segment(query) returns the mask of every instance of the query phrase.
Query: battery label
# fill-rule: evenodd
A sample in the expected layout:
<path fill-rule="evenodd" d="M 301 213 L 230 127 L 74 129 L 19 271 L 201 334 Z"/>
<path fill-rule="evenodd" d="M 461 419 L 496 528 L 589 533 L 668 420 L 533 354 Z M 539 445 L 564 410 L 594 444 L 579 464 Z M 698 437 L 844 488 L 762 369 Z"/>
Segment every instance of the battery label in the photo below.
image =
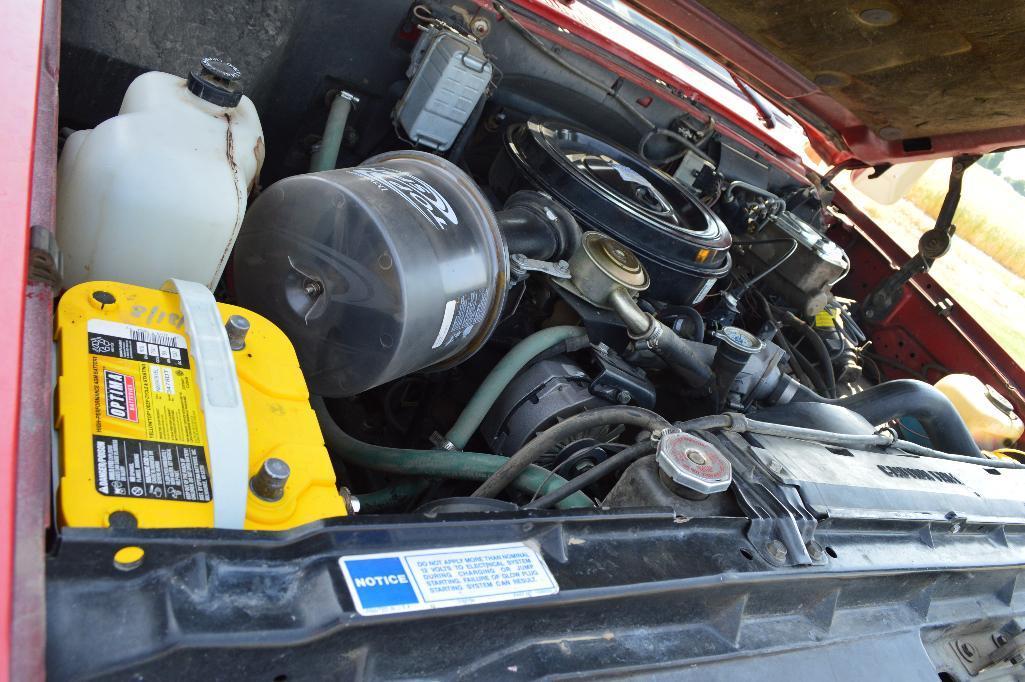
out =
<path fill-rule="evenodd" d="M 104 391 L 107 416 L 138 423 L 137 399 L 134 376 L 132 376 L 104 369 Z"/>
<path fill-rule="evenodd" d="M 189 360 L 185 336 L 136 326 L 96 319 L 88 321 L 89 350 L 92 354 L 184 368 L 189 368 Z"/>
<path fill-rule="evenodd" d="M 346 556 L 339 559 L 340 567 L 358 613 L 365 616 L 442 608 L 543 596 L 559 593 L 558 585 L 540 554 L 526 543 L 501 544 L 378 554 Z"/>
<path fill-rule="evenodd" d="M 104 495 L 202 502 L 210 500 L 205 443 L 198 393 L 185 339 L 183 335 L 103 320 L 93 319 L 88 322 L 88 344 L 93 393 L 93 427 L 97 490 Z"/>
<path fill-rule="evenodd" d="M 110 496 L 198 502 L 209 502 L 211 498 L 209 478 L 203 447 L 94 435 L 95 480 L 98 492 Z"/>

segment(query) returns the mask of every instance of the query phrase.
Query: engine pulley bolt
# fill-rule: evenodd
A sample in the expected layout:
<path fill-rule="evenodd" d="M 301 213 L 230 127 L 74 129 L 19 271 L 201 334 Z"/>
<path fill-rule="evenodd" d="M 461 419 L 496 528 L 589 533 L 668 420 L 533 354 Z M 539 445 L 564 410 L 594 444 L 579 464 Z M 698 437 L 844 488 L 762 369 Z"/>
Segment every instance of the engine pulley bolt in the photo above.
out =
<path fill-rule="evenodd" d="M 253 493 L 261 499 L 270 502 L 275 502 L 282 498 L 285 486 L 290 475 L 290 467 L 285 461 L 273 457 L 265 460 L 258 471 L 250 481 L 250 487 Z"/>
<path fill-rule="evenodd" d="M 774 539 L 768 542 L 765 549 L 770 558 L 778 562 L 782 562 L 786 560 L 788 553 L 786 546 L 779 540 Z"/>
<path fill-rule="evenodd" d="M 251 326 L 247 318 L 239 315 L 231 315 L 226 322 L 225 326 L 230 346 L 233 351 L 239 351 L 245 348 L 245 340 L 248 332 Z"/>

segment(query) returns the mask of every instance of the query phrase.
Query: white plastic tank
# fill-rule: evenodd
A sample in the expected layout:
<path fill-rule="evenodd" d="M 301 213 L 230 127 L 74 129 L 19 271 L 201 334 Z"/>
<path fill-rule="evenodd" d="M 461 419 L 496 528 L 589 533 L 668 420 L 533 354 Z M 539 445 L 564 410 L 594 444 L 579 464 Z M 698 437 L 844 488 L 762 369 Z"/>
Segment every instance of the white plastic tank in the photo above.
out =
<path fill-rule="evenodd" d="M 962 374 L 952 374 L 944 377 L 935 384 L 936 388 L 948 397 L 968 427 L 974 439 L 981 449 L 990 451 L 1014 445 L 1025 431 L 1025 426 L 1008 399 L 972 375 Z"/>
<path fill-rule="evenodd" d="M 90 280 L 112 280 L 159 289 L 170 278 L 200 282 L 213 289 L 220 278 L 242 222 L 249 192 L 253 189 L 265 156 L 261 123 L 251 99 L 242 95 L 239 70 L 227 62 L 206 57 L 187 80 L 167 73 L 149 72 L 135 78 L 126 92 L 118 115 L 93 129 L 75 132 L 67 139 L 58 165 L 57 239 L 64 258 L 64 287 Z"/>

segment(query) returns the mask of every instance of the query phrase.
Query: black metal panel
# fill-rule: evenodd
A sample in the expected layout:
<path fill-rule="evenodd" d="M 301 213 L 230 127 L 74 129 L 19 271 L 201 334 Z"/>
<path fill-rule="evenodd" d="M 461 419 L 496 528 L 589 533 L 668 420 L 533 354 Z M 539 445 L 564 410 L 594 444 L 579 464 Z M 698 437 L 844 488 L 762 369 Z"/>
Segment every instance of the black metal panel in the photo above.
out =
<path fill-rule="evenodd" d="M 635 674 L 717 660 L 715 676 L 742 675 L 747 655 L 790 649 L 768 676 L 774 678 L 839 660 L 837 652 L 873 656 L 889 650 L 888 669 L 921 679 L 928 672 L 919 633 L 928 629 L 932 644 L 945 642 L 944 628 L 986 632 L 1025 609 L 1018 587 L 1025 560 L 1025 528 L 950 531 L 949 524 L 821 524 L 816 535 L 830 556 L 825 566 L 772 569 L 745 539 L 746 519 L 684 519 L 662 510 L 585 513 L 536 512 L 445 517 L 366 517 L 314 526 L 284 534 L 205 531 L 150 531 L 68 530 L 48 564 L 49 664 L 53 679 L 94 676 L 138 679 L 231 678 L 345 678 L 462 677 L 495 679 L 614 669 Z M 502 542 L 518 539 L 537 541 L 561 589 L 558 596 L 373 618 L 356 615 L 336 560 L 344 554 Z M 147 551 L 141 567 L 127 573 L 113 568 L 112 553 L 126 544 L 137 544 Z M 841 680 L 872 669 L 869 660 L 830 672 Z"/>

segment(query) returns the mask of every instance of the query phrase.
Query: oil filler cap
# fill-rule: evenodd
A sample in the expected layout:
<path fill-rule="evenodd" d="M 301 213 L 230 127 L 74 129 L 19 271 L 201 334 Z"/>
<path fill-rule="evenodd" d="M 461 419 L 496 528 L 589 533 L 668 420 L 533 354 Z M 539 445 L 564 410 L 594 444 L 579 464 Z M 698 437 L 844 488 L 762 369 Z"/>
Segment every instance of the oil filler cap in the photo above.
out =
<path fill-rule="evenodd" d="M 192 70 L 189 74 L 187 80 L 187 88 L 191 93 L 204 100 L 223 107 L 236 107 L 240 101 L 243 93 L 241 82 L 241 71 L 229 62 L 212 57 L 206 57 L 201 60 L 199 68 Z"/>
<path fill-rule="evenodd" d="M 674 428 L 664 432 L 659 441 L 656 457 L 657 463 L 664 480 L 669 478 L 675 491 L 688 497 L 701 497 L 724 491 L 729 487 L 732 477 L 732 468 L 730 463 L 720 451 L 707 441 Z"/>

